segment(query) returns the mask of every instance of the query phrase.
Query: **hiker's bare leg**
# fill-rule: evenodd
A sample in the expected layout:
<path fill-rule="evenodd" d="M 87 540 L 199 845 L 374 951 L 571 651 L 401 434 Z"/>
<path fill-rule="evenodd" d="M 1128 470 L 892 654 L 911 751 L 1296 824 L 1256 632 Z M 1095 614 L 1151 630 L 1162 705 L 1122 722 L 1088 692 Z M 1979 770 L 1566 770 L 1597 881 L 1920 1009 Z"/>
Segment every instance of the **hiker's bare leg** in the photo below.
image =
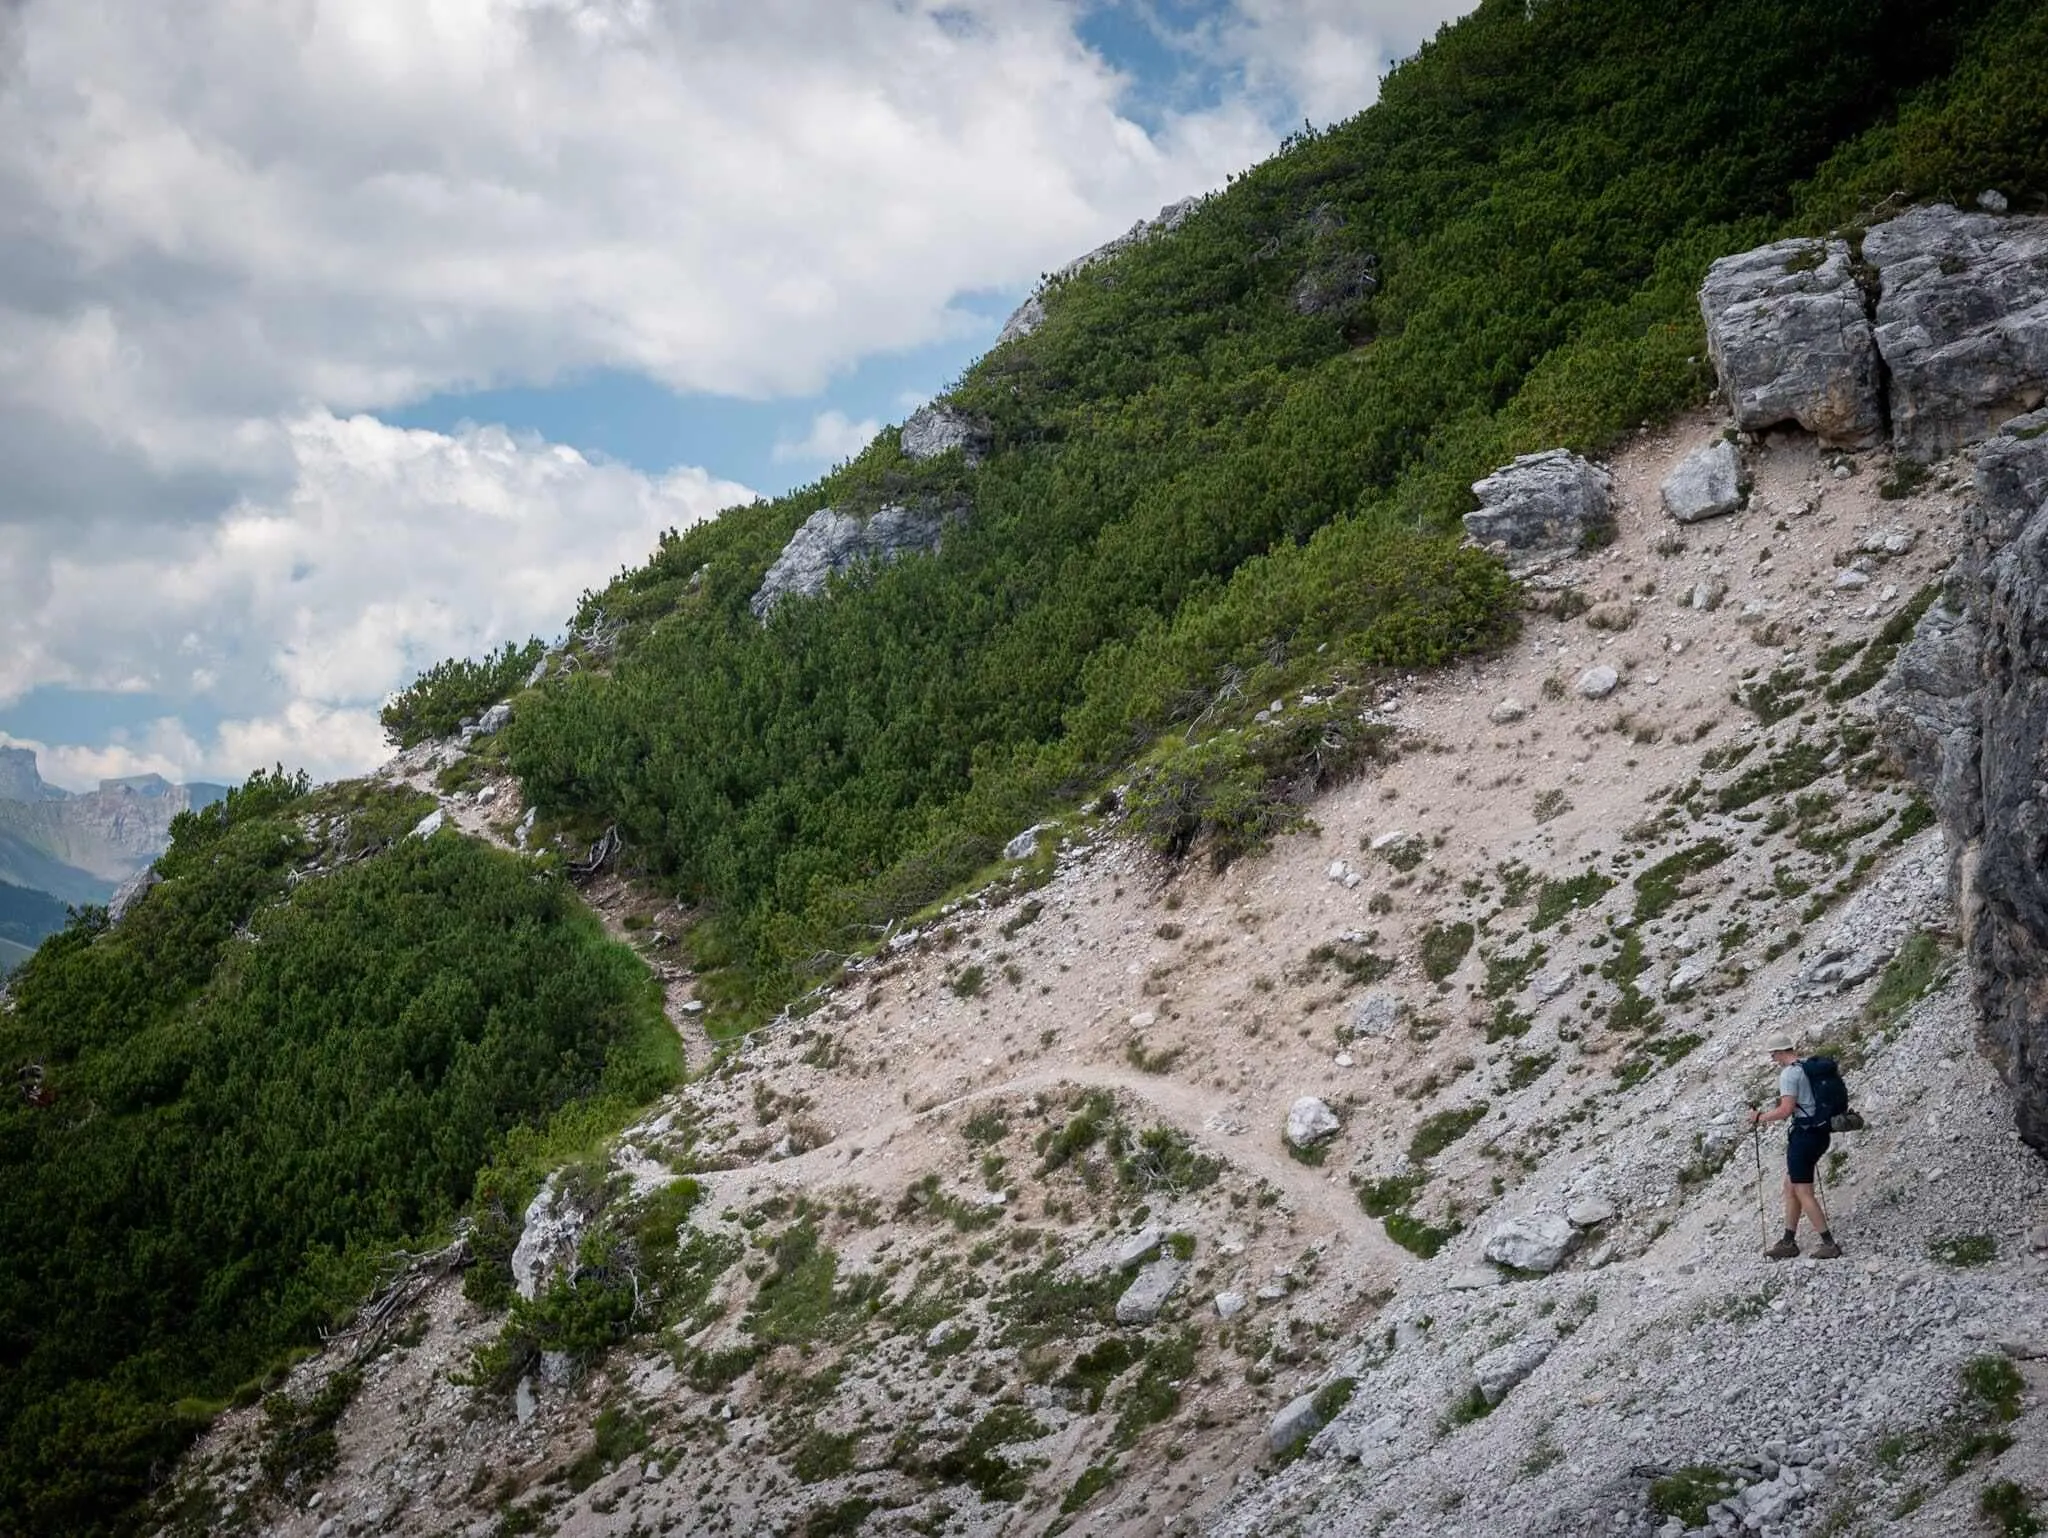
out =
<path fill-rule="evenodd" d="M 1788 1195 L 1792 1200 L 1788 1202 L 1788 1226 L 1796 1227 L 1795 1211 L 1803 1213 L 1816 1234 L 1825 1233 L 1830 1225 L 1813 1184 L 1791 1185 L 1788 1181 Z"/>
<path fill-rule="evenodd" d="M 1788 1175 L 1783 1183 L 1784 1228 L 1789 1233 L 1796 1233 L 1799 1223 L 1802 1210 L 1802 1206 L 1798 1193 L 1801 1188 L 1794 1186 Z M 1805 1188 L 1810 1194 L 1811 1186 Z"/>

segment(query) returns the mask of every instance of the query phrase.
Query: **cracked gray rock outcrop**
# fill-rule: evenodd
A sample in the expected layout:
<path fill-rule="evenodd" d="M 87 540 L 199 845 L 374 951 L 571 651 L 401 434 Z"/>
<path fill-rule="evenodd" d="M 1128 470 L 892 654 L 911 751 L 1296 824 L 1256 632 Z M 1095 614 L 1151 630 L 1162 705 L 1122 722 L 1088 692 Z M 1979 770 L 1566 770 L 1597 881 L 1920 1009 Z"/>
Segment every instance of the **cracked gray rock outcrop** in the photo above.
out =
<path fill-rule="evenodd" d="M 1833 446 L 1872 447 L 1890 436 L 1899 453 L 1923 462 L 1984 438 L 2001 422 L 2048 399 L 2048 218 L 1998 216 L 1934 204 L 1913 207 L 1868 231 L 1855 258 L 1844 240 L 1802 238 L 1773 243 L 1713 263 L 1699 293 L 1710 354 L 1738 426 L 1755 431 L 1794 422 Z"/>
<path fill-rule="evenodd" d="M 1889 376 L 1889 402 L 1894 444 L 1911 457 L 1925 461 L 1984 437 L 2010 416 L 2037 407 L 2048 395 L 2048 218 L 1998 217 L 1937 204 L 1915 207 L 1867 232 L 1862 255 L 1877 271 L 1879 283 L 1874 336 Z"/>
<path fill-rule="evenodd" d="M 756 617 L 764 620 L 779 603 L 790 596 L 814 596 L 822 592 L 831 576 L 865 563 L 889 564 L 906 554 L 936 550 L 948 515 L 888 505 L 864 520 L 829 508 L 819 510 L 800 526 L 768 571 L 749 605 Z"/>
<path fill-rule="evenodd" d="M 1046 317 L 1044 289 L 1139 243 L 1176 230 L 1199 205 L 1201 198 L 1193 197 L 1166 206 L 1153 219 L 1137 221 L 1128 231 L 1068 263 L 1050 275 L 1047 283 L 1025 300 L 1009 317 L 997 339 L 998 345 L 1026 336 L 1043 324 Z"/>
<path fill-rule="evenodd" d="M 1884 423 L 1879 364 L 1864 297 L 1845 241 L 1799 239 L 1779 242 L 1719 260 L 1711 265 L 1699 295 L 1711 357 L 1739 427 L 1755 431 L 1792 421 L 1834 446 L 1869 447 L 1883 439 Z"/>
<path fill-rule="evenodd" d="M 1480 546 L 1496 550 L 1518 576 L 1606 540 L 1612 534 L 1611 479 L 1604 469 L 1567 450 L 1556 449 L 1519 457 L 1472 486 L 1482 506 L 1464 515 L 1463 526 L 1468 536 Z"/>
<path fill-rule="evenodd" d="M 961 450 L 968 466 L 978 465 L 990 450 L 990 437 L 986 424 L 948 405 L 933 402 L 915 411 L 900 429 L 899 441 L 904 454 L 915 461 L 925 461 L 955 450 Z"/>
<path fill-rule="evenodd" d="M 1929 792 L 1951 849 L 1951 878 L 1976 992 L 1981 1045 L 2014 1093 L 2018 1128 L 2031 1147 L 2048 1154 L 2048 410 L 2012 420 L 1979 454 L 1963 549 L 1942 600 L 1925 613 L 1887 680 L 1886 738 L 1908 772 Z"/>

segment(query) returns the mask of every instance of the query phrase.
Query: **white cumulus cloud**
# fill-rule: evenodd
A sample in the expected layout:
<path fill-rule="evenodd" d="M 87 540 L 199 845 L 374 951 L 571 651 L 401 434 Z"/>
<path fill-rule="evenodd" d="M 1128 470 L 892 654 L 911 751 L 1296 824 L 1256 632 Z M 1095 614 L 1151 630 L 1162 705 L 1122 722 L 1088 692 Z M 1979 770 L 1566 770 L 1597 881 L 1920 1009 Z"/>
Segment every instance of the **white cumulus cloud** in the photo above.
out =
<path fill-rule="evenodd" d="M 644 557 L 664 529 L 688 526 L 752 495 L 746 488 L 689 468 L 657 478 L 490 426 L 447 435 L 313 411 L 281 425 L 279 450 L 293 474 L 275 499 L 239 501 L 219 520 L 157 533 L 137 548 L 113 528 L 82 539 L 45 539 L 40 553 L 6 563 L 0 585 L 0 699 L 42 684 L 233 702 L 226 721 L 203 740 L 168 720 L 111 747 L 152 769 L 232 778 L 275 760 L 329 774 L 358 770 L 382 756 L 375 712 L 384 697 L 441 656 L 479 654 L 503 639 L 556 633 L 585 587 Z"/>
<path fill-rule="evenodd" d="M 1402 15 L 1436 17 L 1434 6 L 1238 0 L 1204 34 L 1251 88 L 1141 126 L 1125 111 L 1132 81 L 1080 41 L 1083 0 L 45 0 L 0 0 L 0 706 L 39 686 L 149 693 L 207 709 L 102 743 L 50 745 L 83 766 L 100 753 L 231 775 L 281 756 L 325 770 L 359 768 L 375 753 L 364 702 L 433 658 L 560 625 L 579 590 L 644 555 L 654 532 L 743 493 L 699 469 L 652 478 L 503 433 L 403 434 L 366 417 L 442 393 L 619 371 L 685 391 L 764 399 L 813 394 L 863 359 L 962 336 L 978 324 L 962 297 L 1017 288 L 1177 197 L 1219 184 L 1274 142 L 1275 92 L 1360 107 Z M 828 411 L 784 451 L 796 462 L 840 459 L 874 428 Z"/>
<path fill-rule="evenodd" d="M 815 416 L 807 433 L 800 439 L 779 439 L 772 452 L 776 461 L 826 465 L 838 463 L 856 455 L 869 444 L 880 430 L 881 424 L 872 418 L 854 422 L 841 410 L 829 409 Z"/>

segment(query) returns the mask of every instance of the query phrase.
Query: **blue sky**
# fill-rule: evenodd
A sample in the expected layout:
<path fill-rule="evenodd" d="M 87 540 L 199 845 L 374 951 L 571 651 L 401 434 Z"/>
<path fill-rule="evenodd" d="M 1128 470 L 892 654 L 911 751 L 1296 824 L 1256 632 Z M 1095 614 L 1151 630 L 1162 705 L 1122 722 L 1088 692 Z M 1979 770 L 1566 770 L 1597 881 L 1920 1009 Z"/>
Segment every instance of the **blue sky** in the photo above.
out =
<path fill-rule="evenodd" d="M 580 591 L 645 556 L 659 531 L 807 482 L 959 376 L 1042 273 L 1259 158 L 1304 117 L 1327 123 L 1368 105 L 1380 74 L 1459 7 L 1409 0 L 488 0 L 423 11 L 409 0 L 313 0 L 293 9 L 199 0 L 171 15 L 143 0 L 22 0 L 0 45 L 0 269 L 0 649 L 0 740 L 33 746 L 56 784 L 152 770 L 183 778 L 235 779 L 278 760 L 326 776 L 361 771 L 383 756 L 376 704 L 432 661 L 560 626 Z"/>

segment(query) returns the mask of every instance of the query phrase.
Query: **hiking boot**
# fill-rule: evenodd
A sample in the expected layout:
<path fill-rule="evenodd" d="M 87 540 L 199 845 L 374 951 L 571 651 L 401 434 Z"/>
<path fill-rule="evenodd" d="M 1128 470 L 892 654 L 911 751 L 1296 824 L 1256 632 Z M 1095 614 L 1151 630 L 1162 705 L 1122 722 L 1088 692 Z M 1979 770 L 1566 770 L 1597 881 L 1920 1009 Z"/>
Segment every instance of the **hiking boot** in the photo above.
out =
<path fill-rule="evenodd" d="M 1811 1253 L 1811 1258 L 1826 1260 L 1842 1257 L 1843 1252 L 1839 1245 L 1831 1240 L 1824 1240 Z"/>
<path fill-rule="evenodd" d="M 1767 1258 L 1778 1260 L 1799 1258 L 1801 1253 L 1796 1240 L 1782 1239 L 1768 1248 L 1764 1253 Z"/>

